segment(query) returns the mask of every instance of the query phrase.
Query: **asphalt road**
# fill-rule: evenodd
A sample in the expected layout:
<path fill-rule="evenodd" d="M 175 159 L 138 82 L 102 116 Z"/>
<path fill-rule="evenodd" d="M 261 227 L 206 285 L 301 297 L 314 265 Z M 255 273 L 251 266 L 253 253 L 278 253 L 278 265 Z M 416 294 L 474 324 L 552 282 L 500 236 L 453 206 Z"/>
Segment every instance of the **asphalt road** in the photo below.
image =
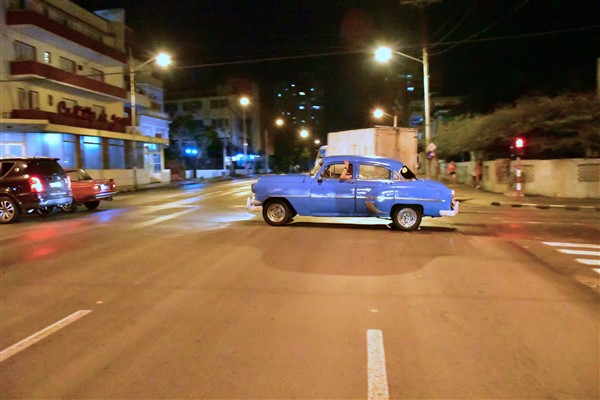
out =
<path fill-rule="evenodd" d="M 464 399 L 535 398 L 596 399 L 600 397 L 600 317 L 597 264 L 600 239 L 599 212 L 502 208 L 464 203 L 457 218 L 425 219 L 419 232 L 393 232 L 384 220 L 296 218 L 288 227 L 272 227 L 244 208 L 250 180 L 123 194 L 93 213 L 82 209 L 71 215 L 57 213 L 47 218 L 27 216 L 19 224 L 0 226 L 1 285 L 0 366 L 0 398 L 182 399 L 186 398 L 245 399 L 304 398 L 308 399 L 443 398 Z"/>

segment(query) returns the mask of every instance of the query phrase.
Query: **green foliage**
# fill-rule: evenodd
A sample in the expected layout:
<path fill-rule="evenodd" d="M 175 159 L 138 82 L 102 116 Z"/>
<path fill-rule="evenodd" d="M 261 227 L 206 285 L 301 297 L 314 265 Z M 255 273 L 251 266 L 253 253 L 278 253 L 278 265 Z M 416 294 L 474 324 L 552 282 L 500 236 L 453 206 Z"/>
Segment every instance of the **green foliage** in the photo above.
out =
<path fill-rule="evenodd" d="M 515 104 L 498 109 L 491 114 L 470 116 L 464 115 L 442 125 L 436 134 L 434 141 L 438 147 L 438 152 L 441 158 L 452 158 L 464 152 L 470 151 L 479 153 L 485 158 L 510 157 L 510 144 L 516 135 L 525 137 L 527 142 L 526 158 L 545 159 L 599 156 L 600 151 L 600 101 L 593 95 L 564 95 L 555 98 L 543 97 L 528 97 L 517 100 Z"/>

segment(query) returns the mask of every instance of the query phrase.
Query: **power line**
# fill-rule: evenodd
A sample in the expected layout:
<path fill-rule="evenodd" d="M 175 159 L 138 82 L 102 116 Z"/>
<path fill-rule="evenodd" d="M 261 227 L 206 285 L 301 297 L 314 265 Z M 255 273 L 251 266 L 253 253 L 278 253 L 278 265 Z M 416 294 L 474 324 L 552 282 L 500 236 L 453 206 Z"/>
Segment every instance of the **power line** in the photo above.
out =
<path fill-rule="evenodd" d="M 496 26 L 514 13 L 521 8 L 531 0 L 525 0 L 521 3 L 510 12 L 496 21 L 487 27 L 474 34 L 470 36 L 463 40 L 469 40 L 480 35 Z M 434 55 L 438 55 L 448 51 L 454 47 L 459 44 L 455 44 L 455 45 L 447 49 L 441 51 L 437 53 Z"/>
<path fill-rule="evenodd" d="M 432 56 L 436 56 L 444 53 L 461 44 L 485 42 L 501 40 L 507 40 L 541 36 L 547 35 L 581 31 L 589 30 L 600 29 L 600 25 L 592 25 L 588 26 L 565 29 L 549 31 L 537 32 L 522 34 L 511 35 L 477 39 L 467 39 L 456 41 L 447 42 L 441 43 L 434 43 L 433 45 L 437 46 L 446 45 L 452 45 L 450 48 L 431 54 Z"/>

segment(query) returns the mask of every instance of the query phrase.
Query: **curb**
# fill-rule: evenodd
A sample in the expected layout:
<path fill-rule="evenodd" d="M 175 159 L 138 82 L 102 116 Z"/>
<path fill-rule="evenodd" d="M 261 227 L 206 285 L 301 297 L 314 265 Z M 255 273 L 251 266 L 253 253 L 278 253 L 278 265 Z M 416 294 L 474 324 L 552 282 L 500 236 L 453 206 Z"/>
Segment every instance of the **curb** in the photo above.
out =
<path fill-rule="evenodd" d="M 528 207 L 532 207 L 540 209 L 544 209 L 559 208 L 571 211 L 590 210 L 600 211 L 600 206 L 590 206 L 568 205 L 552 205 L 529 203 L 500 202 L 494 201 L 490 203 L 493 206 L 506 206 L 516 208 Z"/>

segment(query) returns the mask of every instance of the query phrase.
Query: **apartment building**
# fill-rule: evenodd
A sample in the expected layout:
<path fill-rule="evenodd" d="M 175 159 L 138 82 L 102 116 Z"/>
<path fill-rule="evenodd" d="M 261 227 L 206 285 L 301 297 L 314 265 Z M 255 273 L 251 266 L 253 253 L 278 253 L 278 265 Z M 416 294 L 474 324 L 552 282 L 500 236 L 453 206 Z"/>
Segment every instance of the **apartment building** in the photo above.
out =
<path fill-rule="evenodd" d="M 184 115 L 191 115 L 198 124 L 199 129 L 210 129 L 217 132 L 221 140 L 226 144 L 224 156 L 224 169 L 230 168 L 232 161 L 238 168 L 244 165 L 243 155 L 244 151 L 244 126 L 246 130 L 246 139 L 248 160 L 251 165 L 259 158 L 258 153 L 265 152 L 265 139 L 261 136 L 260 119 L 259 89 L 257 85 L 241 80 L 231 80 L 224 84 L 217 86 L 214 90 L 190 93 L 178 93 L 165 100 L 165 108 L 171 119 Z M 241 97 L 247 97 L 250 103 L 245 107 L 240 104 Z"/>
<path fill-rule="evenodd" d="M 162 112 L 162 84 L 151 79 L 141 80 L 143 73 L 136 71 L 136 77 L 140 81 L 136 93 L 139 106 L 137 129 L 131 129 L 132 122 L 126 110 L 131 95 L 126 78 L 130 62 L 124 12 L 116 10 L 92 13 L 67 0 L 0 0 L 0 156 L 44 156 L 57 157 L 65 168 L 86 168 L 101 177 L 114 177 L 120 187 L 147 183 L 152 180 L 169 181 L 169 172 L 164 170 L 163 149 L 168 143 L 168 116 Z"/>

